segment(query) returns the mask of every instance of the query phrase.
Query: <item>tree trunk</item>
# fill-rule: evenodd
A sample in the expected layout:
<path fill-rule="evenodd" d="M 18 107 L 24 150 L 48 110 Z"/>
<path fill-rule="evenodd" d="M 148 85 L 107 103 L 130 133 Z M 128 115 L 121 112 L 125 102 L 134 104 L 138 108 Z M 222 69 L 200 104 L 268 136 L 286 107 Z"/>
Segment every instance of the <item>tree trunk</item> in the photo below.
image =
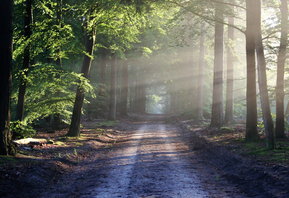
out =
<path fill-rule="evenodd" d="M 30 43 L 28 43 L 25 48 L 24 50 L 22 67 L 23 73 L 20 78 L 17 107 L 16 112 L 16 119 L 22 121 L 24 117 L 24 111 L 25 95 L 26 91 L 27 83 L 25 79 L 28 74 L 28 70 L 30 66 Z M 25 2 L 24 21 L 24 38 L 27 42 L 30 38 L 32 33 L 31 29 L 32 19 L 32 0 L 26 0 Z"/>
<path fill-rule="evenodd" d="M 145 113 L 145 108 L 146 110 L 145 104 L 146 106 L 145 89 L 145 82 L 142 75 L 144 72 L 143 68 L 142 67 L 140 68 L 136 68 L 135 73 L 135 94 L 134 101 L 135 113 L 137 113 L 141 114 Z"/>
<path fill-rule="evenodd" d="M 227 80 L 226 85 L 227 83 L 226 92 L 226 99 L 225 118 L 225 122 L 226 124 L 234 122 L 233 121 L 233 109 L 234 97 L 233 93 L 234 83 L 234 59 L 233 50 L 234 32 L 234 28 L 230 26 L 228 26 L 228 35 L 227 54 Z M 234 25 L 234 19 L 233 17 L 229 17 L 228 21 L 230 25 Z"/>
<path fill-rule="evenodd" d="M 116 87 L 117 73 L 116 62 L 116 55 L 114 54 L 112 55 L 111 68 L 110 86 L 110 99 L 109 110 L 109 114 L 108 119 L 111 120 L 116 120 Z"/>
<path fill-rule="evenodd" d="M 257 9 L 255 13 L 257 16 L 257 24 L 255 34 L 256 32 L 256 39 L 255 41 L 256 45 L 256 49 L 258 64 L 258 79 L 260 94 L 261 105 L 265 130 L 266 137 L 267 141 L 267 147 L 270 149 L 274 149 L 275 147 L 274 125 L 271 113 L 269 99 L 267 83 L 266 66 L 264 51 L 262 40 L 261 29 L 261 0 L 256 0 L 257 2 Z"/>
<path fill-rule="evenodd" d="M 247 104 L 246 127 L 246 141 L 254 141 L 258 139 L 259 139 L 257 128 L 257 110 L 256 87 L 256 73 L 255 50 L 255 31 L 257 23 L 256 20 L 255 11 L 257 4 L 256 6 L 256 1 L 248 0 L 246 0 L 246 8 L 247 6 L 246 13 L 247 16 L 246 23 L 247 28 L 246 33 L 246 48 L 247 70 L 247 87 L 246 100 Z"/>
<path fill-rule="evenodd" d="M 76 97 L 74 105 L 72 117 L 70 127 L 67 136 L 76 137 L 80 136 L 80 125 L 82 110 L 82 108 L 84 100 L 84 90 L 79 86 L 77 89 L 76 93 Z M 85 35 L 85 39 L 86 45 L 85 43 L 86 49 L 86 53 L 89 55 L 84 55 L 84 57 L 81 72 L 82 73 L 84 77 L 88 78 L 92 61 L 93 51 L 94 51 L 95 35 L 95 31 L 86 32 L 88 31 L 86 29 Z"/>
<path fill-rule="evenodd" d="M 128 63 L 127 61 L 123 61 L 121 72 L 121 85 L 121 95 L 120 108 L 119 106 L 121 116 L 127 116 L 127 111 L 128 93 Z"/>
<path fill-rule="evenodd" d="M 215 27 L 215 37 L 214 58 L 214 70 L 213 89 L 212 110 L 211 124 L 209 125 L 212 127 L 218 127 L 222 126 L 223 122 L 223 46 L 223 40 L 224 26 L 221 22 L 223 21 L 223 10 L 222 6 L 218 5 L 216 5 L 215 18 L 216 18 Z"/>
<path fill-rule="evenodd" d="M 11 82 L 12 58 L 12 12 L 13 0 L 2 0 L 0 8 L 0 61 L 0 120 L 0 155 L 11 155 L 15 154 L 15 148 L 12 143 L 12 135 L 9 129 L 10 125 L 10 104 Z"/>
<path fill-rule="evenodd" d="M 276 138 L 284 138 L 286 137 L 284 129 L 285 128 L 284 117 L 284 69 L 286 58 L 286 48 L 288 43 L 287 38 L 288 40 L 288 4 L 287 0 L 281 0 L 281 4 L 280 8 L 282 17 L 281 18 L 281 37 L 279 51 L 277 65 L 277 73 L 276 94 Z"/>
<path fill-rule="evenodd" d="M 138 88 L 139 94 L 138 107 L 138 111 L 141 115 L 142 114 L 146 113 L 146 98 L 145 89 L 145 85 L 143 81 L 141 81 L 141 83 L 139 87 Z"/>
<path fill-rule="evenodd" d="M 61 29 L 63 28 L 63 2 L 62 0 L 58 0 L 57 5 L 57 19 L 60 30 Z M 60 44 L 59 49 L 59 57 L 57 59 L 57 64 L 61 69 L 62 67 L 62 59 L 60 55 L 60 54 L 62 50 L 62 46 Z"/>
<path fill-rule="evenodd" d="M 107 60 L 107 56 L 106 52 L 103 52 L 103 53 L 100 58 L 100 67 L 99 65 L 100 69 L 99 82 L 101 85 L 105 85 L 106 83 L 106 67 L 107 63 L 106 58 Z"/>
<path fill-rule="evenodd" d="M 203 102 L 204 98 L 203 95 L 204 81 L 204 77 L 205 59 L 205 46 L 204 48 L 205 37 L 204 24 L 201 24 L 201 30 L 200 41 L 199 56 L 199 60 L 198 73 L 197 77 L 198 79 L 197 84 L 198 82 L 197 89 L 197 98 L 196 103 L 197 101 L 197 107 L 196 111 L 197 115 L 197 120 L 202 120 L 203 118 Z"/>

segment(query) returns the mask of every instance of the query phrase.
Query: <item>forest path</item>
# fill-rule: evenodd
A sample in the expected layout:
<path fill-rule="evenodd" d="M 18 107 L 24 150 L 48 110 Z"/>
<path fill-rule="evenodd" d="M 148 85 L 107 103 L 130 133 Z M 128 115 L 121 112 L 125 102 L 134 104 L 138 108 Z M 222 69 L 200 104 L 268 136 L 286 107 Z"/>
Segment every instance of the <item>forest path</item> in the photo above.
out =
<path fill-rule="evenodd" d="M 208 197 L 208 195 L 202 188 L 199 180 L 195 173 L 197 170 L 189 162 L 184 159 L 188 154 L 187 150 L 183 146 L 175 133 L 176 128 L 161 124 L 142 125 L 129 139 L 123 149 L 116 150 L 110 158 L 111 162 L 108 177 L 102 179 L 102 184 L 96 188 L 94 192 L 96 197 L 102 198 L 107 197 L 146 197 L 150 196 L 157 197 Z"/>
<path fill-rule="evenodd" d="M 179 128 L 172 125 L 157 123 L 147 123 L 139 126 L 119 148 L 113 150 L 107 158 L 109 162 L 101 172 L 106 172 L 98 180 L 98 185 L 88 193 L 79 197 L 109 198 L 114 197 L 160 197 L 173 198 L 177 197 L 188 198 L 219 197 L 232 197 L 232 188 L 225 189 L 218 177 L 212 173 L 215 170 L 209 170 L 194 154 L 184 143 L 183 139 L 178 132 Z M 206 176 L 211 182 L 201 180 Z M 219 189 L 217 183 L 221 184 Z M 238 197 L 235 193 L 233 197 Z M 212 177 L 210 180 L 208 177 Z"/>
<path fill-rule="evenodd" d="M 247 197 L 237 192 L 236 188 L 221 177 L 213 167 L 209 166 L 207 162 L 199 158 L 195 151 L 189 148 L 190 140 L 182 135 L 182 130 L 177 126 L 160 122 L 145 121 L 147 122 L 125 124 L 128 131 L 125 131 L 126 137 L 107 150 L 100 151 L 95 151 L 95 158 L 85 162 L 80 163 L 76 172 L 65 177 L 48 192 L 41 197 L 70 197 L 93 198 L 168 198 L 236 198 Z"/>

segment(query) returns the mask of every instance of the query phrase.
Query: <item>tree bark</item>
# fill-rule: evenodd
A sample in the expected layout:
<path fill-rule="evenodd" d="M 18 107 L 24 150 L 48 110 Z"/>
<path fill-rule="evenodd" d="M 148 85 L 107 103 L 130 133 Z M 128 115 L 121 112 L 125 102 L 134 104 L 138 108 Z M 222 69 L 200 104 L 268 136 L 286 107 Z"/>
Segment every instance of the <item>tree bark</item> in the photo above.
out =
<path fill-rule="evenodd" d="M 82 112 L 82 108 L 84 100 L 84 96 L 85 94 L 83 89 L 79 86 L 77 89 L 76 93 L 76 97 L 74 105 L 72 117 L 70 127 L 67 136 L 76 137 L 80 136 L 80 124 Z M 84 77 L 88 78 L 91 66 L 93 53 L 94 49 L 95 37 L 95 31 L 89 31 L 88 33 L 87 29 L 85 32 L 86 52 L 89 55 L 84 55 L 84 57 L 81 72 L 82 73 Z"/>
<path fill-rule="evenodd" d="M 205 37 L 204 24 L 201 24 L 201 32 L 200 39 L 199 58 L 198 72 L 197 79 L 198 77 L 197 85 L 197 101 L 196 99 L 197 105 L 196 113 L 197 115 L 197 120 L 202 120 L 203 118 L 203 109 L 204 101 L 203 103 L 204 97 L 203 98 L 204 78 L 205 58 L 205 45 L 204 47 Z"/>
<path fill-rule="evenodd" d="M 120 108 L 119 106 L 121 116 L 127 116 L 127 112 L 128 94 L 128 63 L 127 61 L 123 61 L 121 72 L 122 75 L 120 76 L 122 77 L 121 80 L 121 95 Z"/>
<path fill-rule="evenodd" d="M 141 83 L 138 88 L 139 95 L 138 104 L 138 113 L 142 114 L 146 113 L 146 100 L 145 87 L 146 89 L 144 82 L 145 81 L 141 81 Z"/>
<path fill-rule="evenodd" d="M 110 86 L 110 97 L 109 110 L 109 114 L 108 119 L 111 120 L 116 120 L 116 87 L 116 76 L 117 72 L 116 63 L 116 55 L 114 54 L 112 55 L 111 68 Z"/>
<path fill-rule="evenodd" d="M 234 83 L 234 63 L 233 46 L 232 46 L 234 39 L 234 28 L 230 26 L 228 26 L 228 35 L 227 54 L 227 80 L 226 85 L 227 83 L 226 90 L 226 99 L 225 118 L 225 122 L 226 124 L 234 122 L 233 121 L 233 109 L 234 97 L 233 93 Z M 228 23 L 233 26 L 234 24 L 234 18 L 229 16 Z"/>
<path fill-rule="evenodd" d="M 246 118 L 246 141 L 254 141 L 258 139 L 259 139 L 259 137 L 257 129 L 257 109 L 256 86 L 256 72 L 255 49 L 255 31 L 257 23 L 256 20 L 255 11 L 257 4 L 256 6 L 256 1 L 248 0 L 246 0 L 246 16 L 247 14 L 246 24 L 247 28 L 246 33 L 246 49 L 247 71 L 247 83 L 246 98 L 247 106 L 246 104 L 247 109 Z"/>
<path fill-rule="evenodd" d="M 0 39 L 0 80 L 0 155 L 15 155 L 15 148 L 12 143 L 12 134 L 9 128 L 10 126 L 10 104 L 11 82 L 12 58 L 12 12 L 13 0 L 2 0 L 0 8 Z"/>
<path fill-rule="evenodd" d="M 60 30 L 61 29 L 63 28 L 63 2 L 62 0 L 58 0 L 57 5 L 57 19 Z M 57 59 L 57 64 L 61 69 L 63 64 L 60 54 L 62 50 L 62 46 L 60 44 L 59 49 L 59 57 Z"/>
<path fill-rule="evenodd" d="M 209 125 L 212 127 L 221 127 L 223 123 L 223 51 L 224 45 L 223 43 L 224 39 L 223 35 L 224 31 L 224 26 L 221 22 L 223 21 L 223 10 L 222 6 L 218 5 L 216 5 L 215 18 L 216 18 L 215 27 L 215 36 L 214 57 L 214 70 L 213 89 L 212 110 L 211 124 Z"/>
<path fill-rule="evenodd" d="M 276 93 L 276 138 L 284 138 L 286 137 L 285 133 L 284 110 L 284 72 L 284 68 L 286 59 L 286 55 L 287 53 L 286 48 L 288 43 L 287 38 L 288 40 L 288 4 L 287 0 L 281 0 L 281 4 L 280 8 L 281 12 L 281 37 L 279 50 L 277 64 L 277 72 Z"/>
<path fill-rule="evenodd" d="M 257 24 L 255 34 L 256 32 L 256 39 L 255 41 L 256 45 L 256 49 L 258 64 L 258 79 L 260 94 L 261 105 L 265 130 L 267 146 L 270 149 L 274 149 L 275 147 L 274 125 L 271 113 L 270 106 L 268 91 L 267 81 L 266 68 L 266 64 L 263 45 L 262 41 L 261 28 L 261 0 L 256 0 L 257 4 L 257 9 L 255 13 L 257 16 Z"/>
<path fill-rule="evenodd" d="M 100 69 L 99 82 L 101 85 L 105 85 L 106 83 L 106 71 L 107 59 L 106 61 L 107 57 L 107 52 L 104 51 L 101 55 L 100 60 L 100 67 L 99 65 Z"/>
<path fill-rule="evenodd" d="M 25 48 L 24 50 L 23 59 L 22 70 L 23 72 L 20 77 L 20 82 L 19 86 L 18 99 L 16 113 L 16 119 L 22 121 L 24 117 L 24 111 L 25 95 L 26 91 L 27 83 L 25 79 L 27 77 L 29 68 L 30 66 L 30 43 L 28 43 Z M 27 43 L 32 34 L 31 26 L 32 22 L 32 0 L 26 0 L 25 2 L 24 21 L 24 38 Z"/>

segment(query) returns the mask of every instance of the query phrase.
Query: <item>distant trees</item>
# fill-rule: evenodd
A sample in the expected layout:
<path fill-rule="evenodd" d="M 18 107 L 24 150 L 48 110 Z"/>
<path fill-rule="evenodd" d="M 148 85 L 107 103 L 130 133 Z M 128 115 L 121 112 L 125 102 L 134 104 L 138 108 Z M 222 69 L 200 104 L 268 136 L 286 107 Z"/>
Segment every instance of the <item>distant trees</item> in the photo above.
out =
<path fill-rule="evenodd" d="M 2 0 L 0 8 L 0 67 L 0 155 L 10 155 L 15 153 L 14 147 L 12 143 L 12 134 L 10 128 L 10 104 L 11 82 L 12 58 L 12 12 L 13 0 Z"/>
<path fill-rule="evenodd" d="M 203 119 L 203 115 L 204 99 L 204 79 L 205 59 L 205 29 L 204 24 L 201 24 L 200 30 L 200 39 L 199 44 L 200 42 L 199 51 L 199 61 L 198 65 L 197 82 L 198 83 L 197 88 L 197 95 L 196 116 L 197 120 L 199 120 Z"/>
<path fill-rule="evenodd" d="M 234 49 L 234 31 L 235 31 L 233 27 L 234 25 L 234 18 L 233 16 L 229 16 L 228 19 L 228 24 L 231 26 L 228 26 L 228 34 L 227 53 L 227 72 L 226 91 L 226 100 L 225 113 L 225 117 L 224 122 L 227 123 L 231 123 L 233 120 L 233 113 L 234 93 L 234 60 L 235 58 L 233 53 Z"/>
<path fill-rule="evenodd" d="M 284 81 L 285 65 L 287 50 L 286 50 L 288 42 L 288 4 L 287 0 L 281 0 L 280 11 L 281 9 L 281 34 L 280 45 L 278 54 L 277 65 L 277 72 L 276 93 L 276 130 L 275 128 L 276 134 L 276 138 L 282 138 L 286 137 L 285 133 L 284 110 L 284 94 L 285 96 L 284 89 Z"/>
<path fill-rule="evenodd" d="M 222 5 L 218 3 L 216 3 L 215 16 L 215 36 L 214 57 L 214 67 L 213 88 L 212 110 L 211 122 L 210 126 L 213 127 L 218 127 L 222 126 L 223 122 L 223 62 L 224 40 L 224 23 L 223 25 L 224 18 L 223 14 L 224 10 Z"/>
<path fill-rule="evenodd" d="M 261 106 L 265 131 L 266 136 L 267 140 L 267 147 L 271 149 L 272 149 L 276 148 L 275 147 L 274 126 L 272 117 L 271 112 L 269 99 L 267 82 L 266 67 L 266 63 L 263 44 L 262 38 L 261 27 L 261 0 L 256 0 L 256 8 L 255 12 L 256 18 L 255 41 L 255 45 L 257 57 L 258 63 L 257 61 L 258 69 L 258 79 L 260 94 Z"/>
<path fill-rule="evenodd" d="M 110 91 L 109 106 L 109 110 L 108 119 L 111 120 L 116 120 L 116 116 L 117 100 L 116 86 L 118 85 L 116 83 L 117 79 L 117 59 L 115 54 L 112 54 L 111 58 L 110 79 Z"/>
<path fill-rule="evenodd" d="M 246 106 L 247 110 L 246 121 L 246 141 L 253 141 L 259 138 L 257 127 L 257 106 L 256 79 L 256 75 L 255 46 L 255 42 L 257 22 L 256 14 L 258 7 L 257 1 L 246 0 L 246 18 L 247 16 L 246 23 L 246 48 L 247 70 L 247 87 L 246 100 L 247 104 Z"/>
<path fill-rule="evenodd" d="M 128 61 L 126 60 L 124 60 L 121 65 L 121 95 L 119 111 L 121 116 L 127 116 L 128 104 L 128 92 L 129 84 L 128 80 L 129 80 Z"/>

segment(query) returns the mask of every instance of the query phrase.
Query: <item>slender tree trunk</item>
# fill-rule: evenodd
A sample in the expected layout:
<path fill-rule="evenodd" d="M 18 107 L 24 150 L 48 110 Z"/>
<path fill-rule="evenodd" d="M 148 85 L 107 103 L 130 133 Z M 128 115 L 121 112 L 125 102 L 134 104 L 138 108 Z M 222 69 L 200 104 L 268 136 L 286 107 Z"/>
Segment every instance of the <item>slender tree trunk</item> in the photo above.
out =
<path fill-rule="evenodd" d="M 284 115 L 285 119 L 287 119 L 288 122 L 289 120 L 289 116 L 288 118 L 289 114 L 289 101 L 288 99 L 286 109 L 284 114 L 286 115 Z"/>
<path fill-rule="evenodd" d="M 247 14 L 246 24 L 247 28 L 246 33 L 246 48 L 247 70 L 247 87 L 246 100 L 247 104 L 246 127 L 246 140 L 249 141 L 254 141 L 258 139 L 259 139 L 257 128 L 257 109 L 256 86 L 256 73 L 255 50 L 255 31 L 257 23 L 256 20 L 255 11 L 257 4 L 256 6 L 256 1 L 248 0 L 246 0 L 246 16 Z"/>
<path fill-rule="evenodd" d="M 60 29 L 63 28 L 63 2 L 62 0 L 58 0 L 57 5 L 57 18 L 58 24 Z M 60 44 L 59 49 L 59 57 L 57 59 L 57 63 L 59 67 L 62 67 L 63 63 L 62 65 L 62 59 L 60 55 L 60 54 L 62 50 L 62 46 Z"/>
<path fill-rule="evenodd" d="M 274 125 L 271 113 L 270 106 L 268 91 L 267 82 L 266 68 L 266 64 L 263 45 L 262 41 L 261 28 L 261 0 L 256 0 L 257 2 L 257 9 L 255 13 L 257 15 L 257 19 L 258 25 L 257 23 L 255 34 L 256 32 L 256 49 L 258 64 L 258 79 L 260 94 L 261 105 L 263 116 L 263 120 L 265 128 L 265 132 L 267 141 L 267 147 L 270 149 L 274 149 L 275 147 Z"/>
<path fill-rule="evenodd" d="M 77 89 L 76 93 L 76 97 L 74 105 L 72 117 L 70 127 L 67 136 L 78 137 L 80 134 L 80 125 L 82 110 L 82 108 L 84 100 L 84 89 L 79 86 Z M 84 55 L 84 57 L 81 72 L 82 73 L 84 77 L 88 78 L 91 66 L 93 53 L 94 49 L 95 37 L 95 31 L 93 31 L 87 32 L 87 30 L 85 31 L 86 53 L 89 55 Z"/>
<path fill-rule="evenodd" d="M 143 114 L 146 113 L 146 98 L 145 89 L 146 87 L 143 80 L 142 79 L 141 84 L 138 88 L 139 90 L 139 102 L 138 104 L 139 110 L 138 109 L 139 113 Z"/>
<path fill-rule="evenodd" d="M 136 82 L 135 91 L 135 105 L 134 103 L 135 108 L 135 112 L 138 113 L 142 114 L 145 113 L 145 105 L 146 101 L 145 96 L 145 82 L 141 75 L 140 76 L 140 72 L 144 72 L 143 69 L 144 68 L 137 68 L 135 72 L 135 78 Z"/>
<path fill-rule="evenodd" d="M 202 120 L 203 118 L 203 102 L 204 98 L 203 96 L 204 80 L 204 76 L 205 58 L 205 45 L 204 47 L 205 37 L 204 25 L 202 22 L 201 27 L 200 43 L 199 54 L 199 59 L 198 74 L 197 79 L 198 77 L 197 85 L 198 83 L 197 90 L 197 101 L 196 99 L 197 105 L 197 111 L 196 109 L 197 116 L 197 120 Z"/>
<path fill-rule="evenodd" d="M 116 60 L 116 56 L 114 53 L 112 56 L 111 68 L 110 89 L 110 98 L 109 111 L 109 115 L 108 119 L 111 120 L 116 120 L 116 101 L 117 103 L 116 96 L 116 79 L 117 75 Z"/>
<path fill-rule="evenodd" d="M 234 83 L 234 59 L 233 50 L 234 32 L 234 28 L 230 26 L 228 26 L 228 35 L 227 54 L 227 80 L 226 85 L 227 83 L 226 94 L 226 99 L 225 118 L 225 123 L 232 123 L 233 121 L 233 109 L 234 97 L 233 93 Z M 233 17 L 229 17 L 228 21 L 230 25 L 234 25 L 234 19 Z"/>
<path fill-rule="evenodd" d="M 281 0 L 281 4 L 280 8 L 282 17 L 281 18 L 281 37 L 279 51 L 277 65 L 277 73 L 276 94 L 276 138 L 284 138 L 286 137 L 284 129 L 285 128 L 284 117 L 284 68 L 286 59 L 286 55 L 287 53 L 286 48 L 288 43 L 287 38 L 288 40 L 288 4 L 287 0 Z"/>
<path fill-rule="evenodd" d="M 0 8 L 0 45 L 0 80 L 0 155 L 11 155 L 15 154 L 15 148 L 12 143 L 12 134 L 9 129 L 10 125 L 10 104 L 11 82 L 12 58 L 12 10 L 13 0 L 2 0 Z"/>
<path fill-rule="evenodd" d="M 57 24 L 59 27 L 58 33 L 60 34 L 60 32 L 63 27 L 63 2 L 62 0 L 58 0 L 57 3 L 57 8 L 56 12 L 57 16 Z M 50 122 L 51 122 L 50 126 L 55 130 L 61 129 L 61 125 L 62 121 L 61 116 L 59 113 L 55 113 L 57 114 L 51 115 L 51 119 Z M 58 52 L 58 56 L 56 60 L 56 65 L 60 68 L 62 68 L 63 64 L 62 58 L 60 54 L 61 54 L 62 50 L 62 46 L 61 44 L 57 47 L 59 47 Z M 59 78 L 59 75 L 56 75 L 56 78 Z"/>
<path fill-rule="evenodd" d="M 132 111 L 135 113 L 137 113 L 138 92 L 138 87 L 137 89 L 138 85 L 138 73 L 135 66 L 134 68 L 133 66 L 133 79 L 132 94 L 132 99 L 133 97 L 132 104 Z"/>
<path fill-rule="evenodd" d="M 121 72 L 122 76 L 121 89 L 121 95 L 120 110 L 120 114 L 123 116 L 127 116 L 127 111 L 128 95 L 128 63 L 127 61 L 123 61 Z"/>
<path fill-rule="evenodd" d="M 223 21 L 223 10 L 222 6 L 218 5 L 216 5 L 215 18 L 216 18 L 215 27 L 215 44 L 214 53 L 215 51 L 214 58 L 214 72 L 213 89 L 212 110 L 211 125 L 209 126 L 214 127 L 218 127 L 222 126 L 223 122 L 223 53 L 224 43 L 223 45 L 224 39 L 223 35 L 224 31 L 224 26 L 221 22 Z"/>
<path fill-rule="evenodd" d="M 23 73 L 20 78 L 17 107 L 16 112 L 16 119 L 22 121 L 24 117 L 24 111 L 25 95 L 26 91 L 27 83 L 25 79 L 28 74 L 28 70 L 30 66 L 30 43 L 28 43 L 25 48 L 24 50 L 23 61 L 22 67 Z M 30 38 L 32 33 L 31 29 L 32 19 L 32 0 L 26 0 L 25 2 L 24 21 L 24 37 L 27 42 Z"/>
<path fill-rule="evenodd" d="M 105 85 L 106 83 L 106 64 L 107 66 L 106 62 L 107 64 L 106 58 L 107 60 L 107 55 L 105 51 L 101 56 L 100 61 L 100 71 L 99 80 L 100 84 Z"/>

